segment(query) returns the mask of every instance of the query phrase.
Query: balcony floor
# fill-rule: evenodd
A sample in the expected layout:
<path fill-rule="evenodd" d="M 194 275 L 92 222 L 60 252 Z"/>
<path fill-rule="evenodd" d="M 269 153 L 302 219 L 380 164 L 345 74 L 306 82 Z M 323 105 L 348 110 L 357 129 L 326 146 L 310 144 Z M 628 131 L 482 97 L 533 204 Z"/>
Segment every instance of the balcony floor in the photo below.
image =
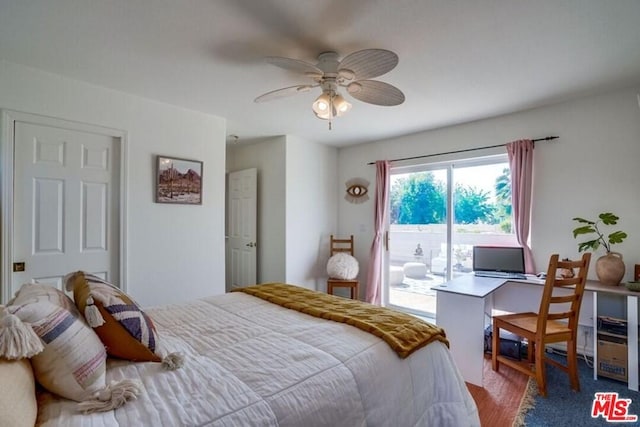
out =
<path fill-rule="evenodd" d="M 423 279 L 404 278 L 402 284 L 389 287 L 389 303 L 392 305 L 406 308 L 412 311 L 421 313 L 430 317 L 435 317 L 436 309 L 436 291 L 432 290 L 431 288 L 444 282 L 443 276 L 432 275 L 428 275 Z"/>

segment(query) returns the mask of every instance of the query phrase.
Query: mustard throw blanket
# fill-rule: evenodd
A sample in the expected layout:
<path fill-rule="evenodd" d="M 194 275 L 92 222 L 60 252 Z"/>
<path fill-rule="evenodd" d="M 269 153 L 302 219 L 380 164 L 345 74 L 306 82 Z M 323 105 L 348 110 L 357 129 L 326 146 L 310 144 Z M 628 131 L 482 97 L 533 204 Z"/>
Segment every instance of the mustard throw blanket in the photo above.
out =
<path fill-rule="evenodd" d="M 284 307 L 317 317 L 348 324 L 370 333 L 384 340 L 401 358 L 405 358 L 418 349 L 436 340 L 449 345 L 443 329 L 428 323 L 414 316 L 387 308 L 376 306 L 363 302 L 334 296 L 292 285 L 280 283 L 270 283 L 234 289 L 233 291 L 240 291 Z"/>

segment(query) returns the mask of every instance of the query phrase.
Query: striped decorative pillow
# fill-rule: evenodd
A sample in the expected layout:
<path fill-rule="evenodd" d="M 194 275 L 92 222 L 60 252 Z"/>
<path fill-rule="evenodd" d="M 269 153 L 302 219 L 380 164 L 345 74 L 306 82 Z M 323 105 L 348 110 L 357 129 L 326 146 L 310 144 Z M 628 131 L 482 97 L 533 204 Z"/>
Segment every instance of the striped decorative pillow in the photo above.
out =
<path fill-rule="evenodd" d="M 76 401 L 88 400 L 92 394 L 105 388 L 106 354 L 104 347 L 95 332 L 88 326 L 70 298 L 62 292 L 48 285 L 36 284 L 24 284 L 6 310 L 17 317 L 23 322 L 30 325 L 44 344 L 44 350 L 32 357 L 31 361 L 37 381 L 48 390 L 61 396 Z"/>
<path fill-rule="evenodd" d="M 105 345 L 107 353 L 111 356 L 132 361 L 152 361 L 159 362 L 163 361 L 163 355 L 159 346 L 159 337 L 151 319 L 129 295 L 113 285 L 92 274 L 82 272 L 78 272 L 68 277 L 66 281 L 66 287 L 69 291 L 73 290 L 75 303 Z"/>
<path fill-rule="evenodd" d="M 29 283 L 22 285 L 12 300 L 9 301 L 8 305 L 14 305 L 14 302 L 19 298 L 20 301 L 27 301 L 31 299 L 35 299 L 39 301 L 48 301 L 55 305 L 60 306 L 68 310 L 73 311 L 75 306 L 74 301 L 66 294 L 60 290 L 50 285 L 35 283 Z"/>

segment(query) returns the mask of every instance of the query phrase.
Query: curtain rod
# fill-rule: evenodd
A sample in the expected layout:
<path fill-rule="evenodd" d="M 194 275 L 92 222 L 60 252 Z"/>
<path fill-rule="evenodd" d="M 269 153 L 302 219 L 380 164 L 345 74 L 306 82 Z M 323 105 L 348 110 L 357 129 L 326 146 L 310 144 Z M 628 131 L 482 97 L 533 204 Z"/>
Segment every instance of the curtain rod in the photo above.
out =
<path fill-rule="evenodd" d="M 416 156 L 403 158 L 393 159 L 389 161 L 391 162 L 410 160 L 445 155 L 479 150 L 500 147 L 508 145 L 504 143 L 502 144 L 472 148 L 433 154 Z M 549 136 L 543 138 L 533 139 L 532 142 L 543 141 L 549 141 L 560 138 L 557 136 Z M 369 162 L 368 165 L 374 165 L 376 162 Z"/>

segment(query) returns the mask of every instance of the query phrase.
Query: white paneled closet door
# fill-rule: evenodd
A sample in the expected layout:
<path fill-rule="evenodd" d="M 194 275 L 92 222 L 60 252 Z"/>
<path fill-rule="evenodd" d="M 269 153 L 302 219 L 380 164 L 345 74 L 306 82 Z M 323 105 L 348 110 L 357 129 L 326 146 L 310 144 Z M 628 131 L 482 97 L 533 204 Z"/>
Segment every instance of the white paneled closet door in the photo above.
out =
<path fill-rule="evenodd" d="M 49 282 L 62 290 L 62 277 L 71 271 L 86 270 L 113 282 L 119 280 L 120 237 L 120 139 L 113 136 L 28 122 L 16 121 L 14 125 L 14 192 L 11 295 L 25 282 Z"/>

